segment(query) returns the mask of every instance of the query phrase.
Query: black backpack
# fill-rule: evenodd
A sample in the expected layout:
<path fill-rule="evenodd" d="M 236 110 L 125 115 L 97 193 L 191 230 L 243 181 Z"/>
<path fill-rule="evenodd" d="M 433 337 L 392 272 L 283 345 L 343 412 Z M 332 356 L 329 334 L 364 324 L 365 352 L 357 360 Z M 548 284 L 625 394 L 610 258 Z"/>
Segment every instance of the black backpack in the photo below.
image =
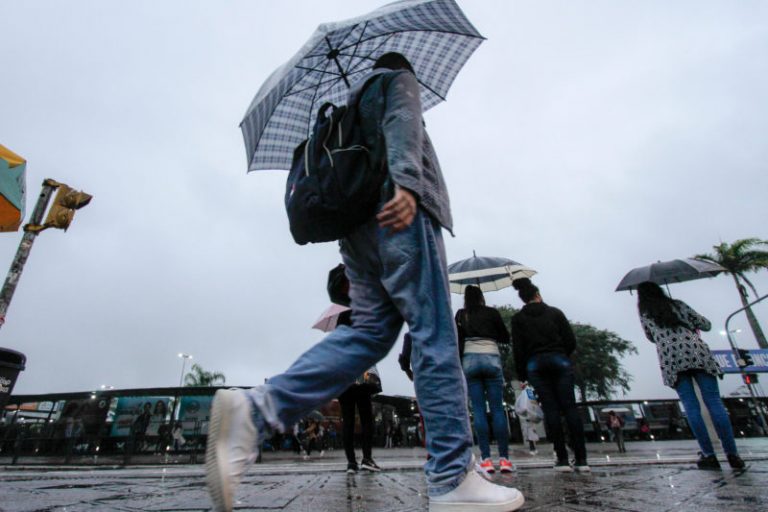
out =
<path fill-rule="evenodd" d="M 378 143 L 371 147 L 367 146 L 361 127 L 357 105 L 341 106 L 325 103 L 320 107 L 311 137 L 299 144 L 294 151 L 293 159 L 286 186 L 285 204 L 293 239 L 300 245 L 338 240 L 350 234 L 353 230 L 367 221 L 375 214 L 387 173 L 386 163 L 383 157 L 383 143 Z"/>

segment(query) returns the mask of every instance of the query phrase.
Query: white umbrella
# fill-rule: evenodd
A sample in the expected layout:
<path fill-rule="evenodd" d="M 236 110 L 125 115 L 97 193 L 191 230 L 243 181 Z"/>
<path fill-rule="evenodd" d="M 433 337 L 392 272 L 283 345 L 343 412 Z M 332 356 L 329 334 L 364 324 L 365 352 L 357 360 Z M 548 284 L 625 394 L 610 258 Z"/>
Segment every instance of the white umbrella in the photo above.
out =
<path fill-rule="evenodd" d="M 476 256 L 473 250 L 473 257 L 455 262 L 448 266 L 450 289 L 452 293 L 462 294 L 467 285 L 477 285 L 483 292 L 499 290 L 511 286 L 514 280 L 525 277 L 529 278 L 536 274 L 535 270 L 508 258 Z"/>

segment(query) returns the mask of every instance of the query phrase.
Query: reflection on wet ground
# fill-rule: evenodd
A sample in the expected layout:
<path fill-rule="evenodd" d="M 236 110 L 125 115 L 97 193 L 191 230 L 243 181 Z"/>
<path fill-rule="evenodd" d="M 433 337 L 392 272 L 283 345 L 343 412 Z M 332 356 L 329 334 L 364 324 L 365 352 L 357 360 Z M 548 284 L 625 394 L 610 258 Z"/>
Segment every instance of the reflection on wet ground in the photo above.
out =
<path fill-rule="evenodd" d="M 525 467 L 516 474 L 493 476 L 498 483 L 518 487 L 526 497 L 525 510 L 568 512 L 617 510 L 626 512 L 673 511 L 715 511 L 752 512 L 768 509 L 768 457 L 763 454 L 751 459 L 746 470 L 699 471 L 691 462 L 679 464 L 659 464 L 651 454 L 642 462 L 625 465 L 594 464 L 592 473 L 555 473 L 547 467 Z M 134 467 L 121 469 L 4 467 L 0 472 L 0 512 L 201 511 L 209 510 L 210 505 L 204 485 L 202 468 L 199 464 L 170 467 Z M 422 511 L 428 509 L 423 476 L 417 465 L 424 461 L 419 456 L 417 464 L 408 465 L 406 459 L 382 458 L 380 464 L 386 468 L 382 473 L 347 475 L 342 460 L 327 459 L 323 462 L 289 465 L 263 464 L 248 473 L 238 494 L 237 511 L 276 510 L 282 511 L 385 512 Z"/>

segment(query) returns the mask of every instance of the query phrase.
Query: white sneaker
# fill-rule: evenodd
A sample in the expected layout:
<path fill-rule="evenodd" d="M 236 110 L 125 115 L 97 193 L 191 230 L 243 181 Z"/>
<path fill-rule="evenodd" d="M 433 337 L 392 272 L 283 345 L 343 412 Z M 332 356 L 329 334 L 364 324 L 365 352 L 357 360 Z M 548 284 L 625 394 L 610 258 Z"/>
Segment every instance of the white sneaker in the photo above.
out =
<path fill-rule="evenodd" d="M 468 472 L 463 482 L 455 489 L 445 494 L 429 498 L 429 512 L 509 512 L 519 509 L 525 502 L 523 495 L 517 489 L 498 485 L 487 480 L 473 470 Z"/>
<path fill-rule="evenodd" d="M 252 418 L 252 403 L 243 390 L 234 389 L 232 390 L 217 390 L 212 403 L 206 452 L 206 481 L 214 506 L 214 512 L 231 512 L 233 507 L 234 492 L 247 468 L 258 456 L 258 434 Z"/>

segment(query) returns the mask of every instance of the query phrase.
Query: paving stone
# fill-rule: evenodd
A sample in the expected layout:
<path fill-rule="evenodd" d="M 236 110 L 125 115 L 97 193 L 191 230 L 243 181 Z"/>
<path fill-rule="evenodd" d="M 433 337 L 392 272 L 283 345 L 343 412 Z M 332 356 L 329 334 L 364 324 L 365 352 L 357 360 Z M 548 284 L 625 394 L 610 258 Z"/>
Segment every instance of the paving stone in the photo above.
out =
<path fill-rule="evenodd" d="M 622 512 L 677 511 L 710 512 L 726 510 L 730 512 L 754 512 L 768 509 L 768 439 L 749 444 L 751 455 L 747 470 L 699 471 L 690 456 L 685 463 L 665 463 L 655 458 L 655 448 L 609 464 L 595 457 L 592 473 L 555 473 L 546 459 L 530 462 L 515 474 L 493 476 L 498 483 L 519 488 L 526 497 L 525 511 L 570 512 L 618 511 Z M 0 512 L 98 512 L 106 511 L 194 512 L 210 510 L 210 502 L 204 484 L 203 467 L 199 465 L 155 466 L 97 469 L 89 467 L 0 467 Z M 342 455 L 308 462 L 278 458 L 253 467 L 245 477 L 237 495 L 236 511 L 334 512 L 406 512 L 427 510 L 426 485 L 421 469 L 423 452 L 386 452 L 378 460 L 386 471 L 346 475 Z M 665 449 L 667 459 L 672 450 Z"/>

